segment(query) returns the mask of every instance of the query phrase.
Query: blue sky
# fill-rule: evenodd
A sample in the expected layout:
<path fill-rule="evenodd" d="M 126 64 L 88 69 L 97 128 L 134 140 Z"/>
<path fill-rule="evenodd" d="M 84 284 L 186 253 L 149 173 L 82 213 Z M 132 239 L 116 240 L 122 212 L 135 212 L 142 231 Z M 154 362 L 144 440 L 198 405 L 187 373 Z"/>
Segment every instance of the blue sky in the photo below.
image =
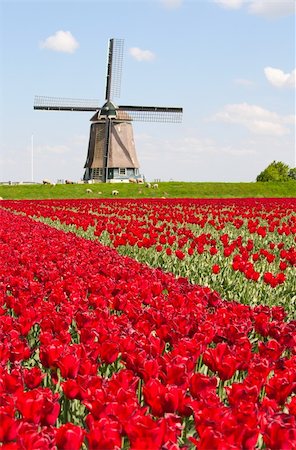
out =
<path fill-rule="evenodd" d="M 54 181 L 61 179 L 79 180 L 82 176 L 87 151 L 91 113 L 33 111 L 34 95 L 75 98 L 98 99 L 100 107 L 104 102 L 108 40 L 113 37 L 124 39 L 124 57 L 120 99 L 116 99 L 117 104 L 180 106 L 184 108 L 182 124 L 134 123 L 134 136 L 142 173 L 149 179 L 196 181 L 255 181 L 256 175 L 274 160 L 281 160 L 293 168 L 295 160 L 295 0 L 198 0 L 62 1 L 0 1 L 0 181 L 38 181 L 48 178 Z"/>

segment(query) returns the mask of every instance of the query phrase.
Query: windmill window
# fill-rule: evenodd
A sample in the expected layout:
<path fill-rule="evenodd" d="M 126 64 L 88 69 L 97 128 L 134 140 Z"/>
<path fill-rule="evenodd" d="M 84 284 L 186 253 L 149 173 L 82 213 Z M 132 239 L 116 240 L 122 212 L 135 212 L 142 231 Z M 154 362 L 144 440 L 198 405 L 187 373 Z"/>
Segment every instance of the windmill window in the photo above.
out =
<path fill-rule="evenodd" d="M 94 168 L 93 171 L 93 179 L 97 179 L 102 177 L 103 173 L 103 169 L 101 168 Z"/>
<path fill-rule="evenodd" d="M 122 175 L 126 175 L 126 168 L 119 168 L 119 174 Z"/>

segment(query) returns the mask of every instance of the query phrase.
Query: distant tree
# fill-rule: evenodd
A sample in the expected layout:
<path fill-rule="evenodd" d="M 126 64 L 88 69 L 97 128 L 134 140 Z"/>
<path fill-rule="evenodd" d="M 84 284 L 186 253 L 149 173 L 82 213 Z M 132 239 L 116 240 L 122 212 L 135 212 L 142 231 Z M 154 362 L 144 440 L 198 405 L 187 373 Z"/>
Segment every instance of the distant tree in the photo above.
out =
<path fill-rule="evenodd" d="M 296 180 L 296 167 L 294 168 L 290 168 L 289 172 L 288 173 L 289 178 L 294 179 L 292 180 Z"/>
<path fill-rule="evenodd" d="M 268 166 L 257 176 L 256 181 L 266 182 L 273 181 L 287 181 L 291 178 L 289 178 L 289 166 L 284 163 L 279 161 L 279 162 L 274 161 Z"/>

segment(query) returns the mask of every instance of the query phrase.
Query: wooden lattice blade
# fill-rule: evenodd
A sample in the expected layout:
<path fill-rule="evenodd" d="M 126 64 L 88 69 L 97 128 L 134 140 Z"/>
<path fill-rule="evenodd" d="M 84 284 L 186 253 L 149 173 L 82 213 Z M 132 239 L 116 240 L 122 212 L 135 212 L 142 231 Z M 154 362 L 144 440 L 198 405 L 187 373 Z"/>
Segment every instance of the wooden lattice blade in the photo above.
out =
<path fill-rule="evenodd" d="M 110 39 L 109 42 L 108 54 L 107 69 L 106 92 L 105 96 L 105 100 L 109 101 L 116 97 L 120 97 L 121 83 L 122 70 L 123 60 L 123 53 L 124 41 L 121 39 Z"/>
<path fill-rule="evenodd" d="M 183 109 L 178 107 L 172 107 L 150 106 L 141 106 L 121 105 L 117 107 L 121 113 L 121 114 L 126 113 L 127 117 L 129 117 L 134 121 L 159 122 L 174 123 L 178 123 L 182 121 L 182 117 Z"/>
<path fill-rule="evenodd" d="M 65 98 L 54 97 L 40 96 L 36 96 L 34 102 L 34 109 L 39 110 L 77 111 L 96 111 L 100 109 L 98 105 L 99 104 L 98 100 L 77 99 Z"/>

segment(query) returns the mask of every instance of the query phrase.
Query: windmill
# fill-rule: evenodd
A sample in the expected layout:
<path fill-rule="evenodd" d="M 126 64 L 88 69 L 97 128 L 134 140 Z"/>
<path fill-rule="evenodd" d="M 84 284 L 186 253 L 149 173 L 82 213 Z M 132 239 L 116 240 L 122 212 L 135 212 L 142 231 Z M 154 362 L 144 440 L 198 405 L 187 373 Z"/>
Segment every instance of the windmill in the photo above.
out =
<path fill-rule="evenodd" d="M 86 100 L 35 96 L 34 109 L 39 110 L 96 112 L 91 118 L 90 136 L 83 180 L 87 181 L 92 180 L 106 182 L 122 181 L 139 178 L 139 166 L 133 136 L 132 121 L 167 122 L 176 123 L 182 120 L 182 108 L 175 107 L 115 105 L 112 98 L 120 96 L 121 79 L 123 56 L 123 39 L 109 39 L 105 101 L 101 108 L 97 100 Z"/>

